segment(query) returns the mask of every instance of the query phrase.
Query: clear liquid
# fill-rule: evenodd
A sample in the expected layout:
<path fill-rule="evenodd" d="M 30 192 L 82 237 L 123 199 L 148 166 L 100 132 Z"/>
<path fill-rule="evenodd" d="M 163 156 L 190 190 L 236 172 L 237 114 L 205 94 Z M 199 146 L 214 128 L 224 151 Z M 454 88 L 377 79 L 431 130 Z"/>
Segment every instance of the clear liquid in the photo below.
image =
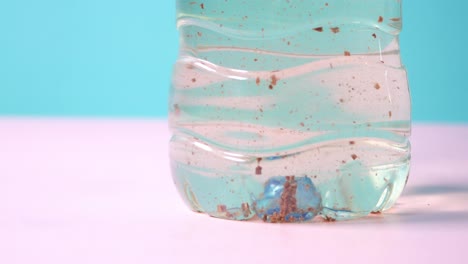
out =
<path fill-rule="evenodd" d="M 222 1 L 210 0 L 199 3 L 179 0 L 178 5 L 178 24 L 181 37 L 180 57 L 175 65 L 170 100 L 170 123 L 173 134 L 170 145 L 173 178 L 182 196 L 191 209 L 217 217 L 242 220 L 257 216 L 267 221 L 303 221 L 312 219 L 310 211 L 329 219 L 348 219 L 382 211 L 392 206 L 404 188 L 409 170 L 410 148 L 408 139 L 410 132 L 410 100 L 405 71 L 401 66 L 397 36 L 401 28 L 400 1 L 393 0 L 367 1 L 357 4 L 353 1 L 272 1 L 265 5 L 265 1 Z M 272 207 L 259 209 L 267 194 L 268 187 L 278 178 L 294 176 L 291 190 L 282 185 L 272 199 L 278 203 L 268 202 Z M 306 200 L 321 201 L 311 211 Z M 306 188 L 300 184 L 311 182 L 312 188 Z M 277 214 L 264 216 L 266 211 Z"/>

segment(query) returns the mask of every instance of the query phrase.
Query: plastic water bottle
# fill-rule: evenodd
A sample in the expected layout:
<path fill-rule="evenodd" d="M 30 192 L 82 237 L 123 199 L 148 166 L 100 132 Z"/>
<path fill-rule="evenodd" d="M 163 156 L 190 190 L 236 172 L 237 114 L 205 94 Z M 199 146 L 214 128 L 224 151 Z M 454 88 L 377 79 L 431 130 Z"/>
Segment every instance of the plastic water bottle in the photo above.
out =
<path fill-rule="evenodd" d="M 259 219 L 268 222 L 290 222 L 309 221 L 320 216 L 328 220 L 351 219 L 386 210 L 392 206 L 400 195 L 408 178 L 410 155 L 410 99 L 406 73 L 400 61 L 398 36 L 402 25 L 401 0 L 269 0 L 207 0 L 199 1 L 177 0 L 177 26 L 180 33 L 180 55 L 175 64 L 170 96 L 170 127 L 173 134 L 170 143 L 170 154 L 173 179 L 183 199 L 192 210 L 220 218 L 240 220 Z"/>

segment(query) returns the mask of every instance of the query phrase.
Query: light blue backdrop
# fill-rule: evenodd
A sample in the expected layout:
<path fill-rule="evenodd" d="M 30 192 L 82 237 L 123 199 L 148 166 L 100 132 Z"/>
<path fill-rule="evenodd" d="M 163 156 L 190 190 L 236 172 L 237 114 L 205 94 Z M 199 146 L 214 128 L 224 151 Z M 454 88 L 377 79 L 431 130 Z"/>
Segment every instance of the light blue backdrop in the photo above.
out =
<path fill-rule="evenodd" d="M 1 0 L 0 5 L 0 115 L 66 116 L 163 117 L 167 116 L 166 101 L 172 64 L 176 58 L 178 37 L 175 27 L 175 1 L 139 0 Z M 404 0 L 404 29 L 401 39 L 403 60 L 408 69 L 413 101 L 413 119 L 419 121 L 468 122 L 468 86 L 465 81 L 468 76 L 468 52 L 465 41 L 466 29 L 465 13 L 468 8 L 468 1 L 454 0 L 430 0 L 426 1 Z"/>

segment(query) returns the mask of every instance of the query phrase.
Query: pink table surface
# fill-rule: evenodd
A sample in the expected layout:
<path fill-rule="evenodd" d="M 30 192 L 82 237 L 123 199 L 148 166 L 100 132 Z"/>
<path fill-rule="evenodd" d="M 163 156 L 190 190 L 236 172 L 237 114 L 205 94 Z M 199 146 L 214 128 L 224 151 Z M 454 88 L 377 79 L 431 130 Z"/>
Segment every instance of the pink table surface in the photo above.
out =
<path fill-rule="evenodd" d="M 240 222 L 221 220 L 191 212 L 184 206 L 173 185 L 168 167 L 167 142 L 170 137 L 165 120 L 86 120 L 22 119 L 2 118 L 0 122 L 0 264 L 26 263 L 30 264 L 117 263 L 309 263 L 468 263 L 468 126 L 415 125 L 413 131 L 413 160 L 411 177 L 405 192 L 396 207 L 384 214 L 371 216 L 360 220 L 340 222 L 303 224 L 266 224 L 259 222 Z"/>

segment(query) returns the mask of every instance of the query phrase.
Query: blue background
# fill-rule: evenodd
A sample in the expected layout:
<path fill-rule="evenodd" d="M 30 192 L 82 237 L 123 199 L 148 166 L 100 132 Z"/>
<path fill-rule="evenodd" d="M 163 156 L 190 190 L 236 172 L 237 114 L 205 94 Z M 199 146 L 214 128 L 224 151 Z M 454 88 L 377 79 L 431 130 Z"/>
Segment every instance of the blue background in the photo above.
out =
<path fill-rule="evenodd" d="M 165 117 L 169 83 L 172 65 L 176 58 L 178 37 L 175 26 L 175 1 L 137 0 L 40 0 L 1 0 L 0 5 L 0 116 L 94 116 L 127 117 Z M 402 57 L 408 71 L 413 103 L 413 117 L 414 121 L 468 122 L 468 87 L 465 81 L 468 76 L 468 50 L 464 41 L 468 23 L 464 20 L 468 6 L 468 1 L 454 0 L 439 1 L 435 0 L 421 1 L 403 0 L 403 17 L 404 29 L 401 37 Z"/>

